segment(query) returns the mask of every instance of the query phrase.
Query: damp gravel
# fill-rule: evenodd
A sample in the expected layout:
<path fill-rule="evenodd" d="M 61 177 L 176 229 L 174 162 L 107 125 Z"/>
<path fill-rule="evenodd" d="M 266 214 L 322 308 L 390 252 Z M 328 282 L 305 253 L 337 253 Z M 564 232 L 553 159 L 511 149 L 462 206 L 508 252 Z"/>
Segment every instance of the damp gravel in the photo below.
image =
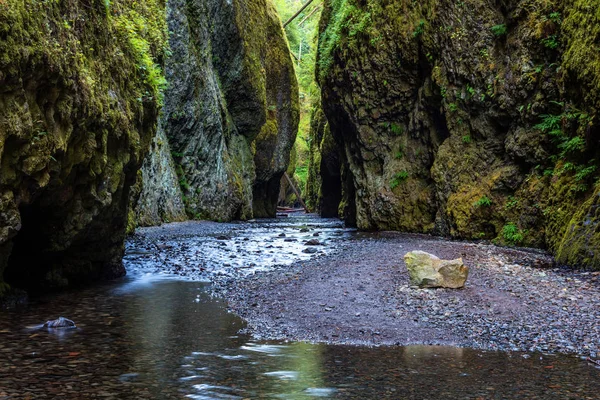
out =
<path fill-rule="evenodd" d="M 248 331 L 258 337 L 319 342 L 367 345 L 446 345 L 490 350 L 575 353 L 581 356 L 598 357 L 600 341 L 600 273 L 575 271 L 555 265 L 551 257 L 540 251 L 505 249 L 490 245 L 447 241 L 425 236 L 393 233 L 374 234 L 358 234 L 342 245 L 336 254 L 297 264 L 286 270 L 257 274 L 244 280 L 226 282 L 222 287 L 232 309 L 249 322 Z M 448 259 L 462 257 L 471 270 L 465 289 L 421 289 L 410 286 L 402 255 L 411 250 L 423 250 Z"/>

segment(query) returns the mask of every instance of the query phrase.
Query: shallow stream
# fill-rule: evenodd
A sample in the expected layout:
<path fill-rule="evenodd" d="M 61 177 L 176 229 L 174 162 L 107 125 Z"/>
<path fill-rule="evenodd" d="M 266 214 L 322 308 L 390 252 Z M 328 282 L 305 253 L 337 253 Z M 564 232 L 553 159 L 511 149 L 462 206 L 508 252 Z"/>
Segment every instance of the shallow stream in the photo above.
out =
<path fill-rule="evenodd" d="M 305 247 L 298 244 L 316 230 L 323 243 L 318 252 L 332 251 L 336 243 L 354 234 L 336 222 L 301 217 L 250 223 L 214 225 L 210 230 L 198 227 L 194 235 L 194 224 L 182 225 L 181 240 L 162 240 L 159 229 L 130 241 L 126 262 L 132 274 L 118 282 L 34 299 L 29 305 L 8 311 L 0 311 L 0 398 L 150 398 L 235 399 L 258 398 L 288 399 L 329 398 L 376 399 L 512 399 L 551 398 L 596 399 L 600 390 L 600 371 L 576 356 L 474 351 L 458 348 L 425 346 L 373 348 L 258 341 L 238 333 L 245 323 L 229 312 L 224 301 L 210 296 L 210 285 L 198 280 L 210 280 L 211 274 L 224 274 L 234 280 L 259 269 L 284 268 L 286 264 L 320 255 L 303 253 Z M 77 323 L 77 329 L 53 332 L 37 329 L 46 319 L 66 316 Z M 172 262 L 198 262 L 198 274 L 184 277 L 161 273 L 165 271 L 178 272 Z M 198 246 L 197 260 L 180 260 L 176 249 L 182 246 Z M 224 262 L 223 255 L 234 252 L 234 262 Z M 303 232 L 305 226 L 312 226 L 311 233 Z"/>

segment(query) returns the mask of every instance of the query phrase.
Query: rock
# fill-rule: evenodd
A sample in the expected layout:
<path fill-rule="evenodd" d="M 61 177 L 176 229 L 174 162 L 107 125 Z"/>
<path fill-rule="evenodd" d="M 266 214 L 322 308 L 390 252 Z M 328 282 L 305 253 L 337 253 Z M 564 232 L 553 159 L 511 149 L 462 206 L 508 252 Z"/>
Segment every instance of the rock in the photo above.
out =
<path fill-rule="evenodd" d="M 318 240 L 316 239 L 311 239 L 303 243 L 307 246 L 318 246 L 323 244 Z"/>
<path fill-rule="evenodd" d="M 309 229 L 307 228 L 302 228 L 301 227 L 300 232 L 303 233 L 309 232 Z"/>
<path fill-rule="evenodd" d="M 600 189 L 594 183 L 600 175 L 600 160 L 594 156 L 597 143 L 588 139 L 580 142 L 579 159 L 572 167 L 580 172 L 547 178 L 549 172 L 562 170 L 561 150 L 551 144 L 549 123 L 565 118 L 564 110 L 554 109 L 553 100 L 576 105 L 584 114 L 595 115 L 600 103 L 600 55 L 596 52 L 588 59 L 586 51 L 599 30 L 597 20 L 580 16 L 600 10 L 598 1 L 590 10 L 588 1 L 556 2 L 554 12 L 563 14 L 560 45 L 551 57 L 544 46 L 530 45 L 539 39 L 539 26 L 526 22 L 535 15 L 512 2 L 486 2 L 466 11 L 459 1 L 433 0 L 428 6 L 444 11 L 423 20 L 420 7 L 406 11 L 406 1 L 391 0 L 375 8 L 368 2 L 355 2 L 351 17 L 341 2 L 325 2 L 320 27 L 317 73 L 322 89 L 321 104 L 315 104 L 311 122 L 309 164 L 306 191 L 306 203 L 324 216 L 338 216 L 362 230 L 394 230 L 442 235 L 456 238 L 493 240 L 504 245 L 548 248 L 559 262 L 573 266 L 600 269 Z M 391 32 L 376 45 L 351 39 L 352 29 L 339 30 L 341 25 L 358 20 L 357 15 L 368 16 L 380 32 Z M 507 38 L 511 43 L 511 53 L 520 55 L 507 63 L 504 52 L 483 50 L 472 43 L 489 45 Z M 530 60 L 543 60 L 550 65 L 554 56 L 561 60 L 560 68 L 569 72 L 566 81 L 549 68 L 534 67 Z M 490 30 L 500 14 L 505 16 L 502 27 L 510 27 L 502 39 Z M 560 127 L 565 136 L 574 138 L 586 123 Z M 419 21 L 424 29 L 416 31 L 406 26 L 406 20 Z M 387 18 L 393 12 L 402 12 L 404 18 Z M 443 25 L 444 31 L 426 28 Z M 424 74 L 421 63 L 429 65 Z M 457 39 L 456 30 L 465 33 Z"/>
<path fill-rule="evenodd" d="M 220 235 L 215 238 L 218 240 L 223 240 L 225 241 L 230 240 L 232 239 L 228 236 L 224 235 Z"/>
<path fill-rule="evenodd" d="M 404 258 L 410 277 L 410 284 L 424 288 L 435 288 L 439 287 L 450 288 L 461 288 L 464 286 L 468 276 L 469 268 L 463 264 L 462 258 L 451 260 L 440 260 L 437 256 L 421 251 L 413 251 L 406 254 Z"/>
<path fill-rule="evenodd" d="M 162 124 L 161 124 L 151 144 L 150 152 L 144 161 L 138 183 L 140 187 L 140 197 L 135 206 L 135 226 L 155 226 L 167 222 L 175 222 L 187 220 L 183 196 L 175 168 L 175 164 L 168 144 L 168 140 Z"/>
<path fill-rule="evenodd" d="M 46 321 L 46 322 L 43 326 L 43 328 L 52 329 L 63 329 L 76 328 L 75 324 L 72 320 L 62 317 L 57 318 L 59 319 Z"/>
<path fill-rule="evenodd" d="M 172 55 L 166 59 L 165 75 L 169 84 L 164 94 L 164 107 L 159 127 L 168 140 L 153 146 L 153 157 L 160 160 L 146 163 L 144 170 L 144 193 L 141 204 L 148 213 L 169 216 L 161 209 L 183 203 L 177 197 L 185 198 L 186 211 L 195 218 L 227 221 L 235 219 L 247 220 L 256 217 L 275 217 L 281 177 L 288 167 L 292 147 L 295 141 L 299 117 L 297 84 L 285 34 L 272 2 L 265 0 L 172 0 L 167 3 L 167 21 L 170 34 L 169 42 Z M 174 179 L 183 193 L 158 186 Z M 164 173 L 165 177 L 157 178 L 155 173 Z M 166 211 L 179 208 L 169 207 Z"/>
<path fill-rule="evenodd" d="M 44 12 L 35 12 L 30 6 L 0 5 L 0 21 L 10 30 L 4 30 L 0 48 L 3 60 L 0 64 L 0 156 L 2 163 L 0 182 L 0 297 L 5 290 L 4 279 L 12 286 L 31 290 L 59 288 L 119 277 L 125 274 L 122 262 L 132 189 L 156 131 L 160 108 L 161 70 L 168 49 L 164 2 L 153 0 L 142 2 L 120 2 L 114 18 L 78 0 L 71 3 L 71 21 L 86 21 L 74 29 L 62 19 L 65 5 L 57 2 L 44 4 Z M 134 42 L 130 26 L 124 22 L 130 15 L 136 15 L 136 22 L 145 28 L 136 32 Z M 140 72 L 140 48 L 144 48 L 144 64 L 152 71 Z"/>
<path fill-rule="evenodd" d="M 314 247 L 311 247 L 307 248 L 302 251 L 303 253 L 312 254 L 316 253 L 319 251 Z"/>

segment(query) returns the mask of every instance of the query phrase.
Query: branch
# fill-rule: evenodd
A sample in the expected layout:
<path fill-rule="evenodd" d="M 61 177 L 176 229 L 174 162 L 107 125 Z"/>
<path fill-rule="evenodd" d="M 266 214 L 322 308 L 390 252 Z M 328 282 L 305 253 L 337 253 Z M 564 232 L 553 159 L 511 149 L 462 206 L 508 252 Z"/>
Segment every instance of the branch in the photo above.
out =
<path fill-rule="evenodd" d="M 306 4 L 301 7 L 299 11 L 298 11 L 286 22 L 283 25 L 284 28 L 301 14 L 314 0 L 309 0 Z"/>
<path fill-rule="evenodd" d="M 318 7 L 317 5 L 305 18 L 300 21 L 298 25 L 299 27 L 303 25 L 306 20 L 308 20 L 316 11 L 320 9 L 319 5 Z"/>

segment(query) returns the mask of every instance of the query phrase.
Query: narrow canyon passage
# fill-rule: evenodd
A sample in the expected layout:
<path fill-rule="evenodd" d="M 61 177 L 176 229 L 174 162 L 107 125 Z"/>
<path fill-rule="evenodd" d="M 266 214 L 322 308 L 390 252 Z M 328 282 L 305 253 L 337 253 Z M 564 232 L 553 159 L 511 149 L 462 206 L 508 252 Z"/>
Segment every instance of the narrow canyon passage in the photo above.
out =
<path fill-rule="evenodd" d="M 0 0 L 0 399 L 313 399 L 598 399 L 600 391 L 600 50 L 600 1 L 596 0 Z"/>

